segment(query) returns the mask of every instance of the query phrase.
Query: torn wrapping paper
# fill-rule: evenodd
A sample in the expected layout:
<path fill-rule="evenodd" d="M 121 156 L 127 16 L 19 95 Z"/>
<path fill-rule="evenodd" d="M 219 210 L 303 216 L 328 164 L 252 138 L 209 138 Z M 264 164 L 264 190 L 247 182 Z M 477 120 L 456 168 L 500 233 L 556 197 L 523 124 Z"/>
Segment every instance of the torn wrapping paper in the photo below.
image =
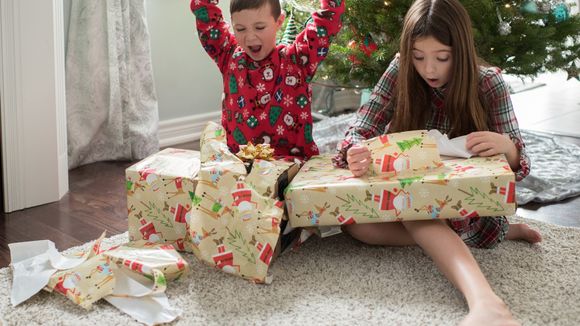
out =
<path fill-rule="evenodd" d="M 437 130 L 433 129 L 428 132 L 428 136 L 432 137 L 437 143 L 440 154 L 441 155 L 449 156 L 454 157 L 469 158 L 474 155 L 466 147 L 466 140 L 467 136 L 462 136 L 450 139 L 449 140 L 447 134 L 442 134 Z"/>
<path fill-rule="evenodd" d="M 408 171 L 418 171 L 441 166 L 441 160 L 437 144 L 433 138 L 428 135 L 427 131 L 423 130 L 398 133 L 387 134 L 361 142 L 371 151 L 372 162 L 368 173 L 376 175 L 388 175 L 399 174 Z"/>
<path fill-rule="evenodd" d="M 178 250 L 187 250 L 191 247 L 185 245 L 187 235 L 186 218 L 191 209 L 191 204 L 197 181 L 195 180 L 200 166 L 200 152 L 194 151 L 168 148 L 154 154 L 126 169 L 127 201 L 128 211 L 129 237 L 131 241 L 145 240 L 152 242 L 174 244 Z"/>
<path fill-rule="evenodd" d="M 467 159 L 449 159 L 441 161 L 439 166 L 421 170 L 403 170 L 385 175 L 371 175 L 355 178 L 349 170 L 336 168 L 332 166 L 331 155 L 314 157 L 303 166 L 286 190 L 285 197 L 290 222 L 293 227 L 301 227 L 321 225 L 342 225 L 354 223 L 370 223 L 394 221 L 483 216 L 493 216 L 510 215 L 515 213 L 515 177 L 504 155 L 489 157 L 474 157 Z M 373 154 L 373 159 L 380 158 L 383 154 L 378 149 Z M 409 155 L 410 167 L 415 158 L 413 155 Z M 413 140 L 416 135 L 409 134 Z"/>
<path fill-rule="evenodd" d="M 13 270 L 12 303 L 16 305 L 31 297 L 43 288 L 47 291 L 60 293 L 85 309 L 90 309 L 93 303 L 103 298 L 108 299 L 111 295 L 115 306 L 142 322 L 150 325 L 171 321 L 178 317 L 180 311 L 171 307 L 164 293 L 168 279 L 176 279 L 188 271 L 188 265 L 171 245 L 165 245 L 143 242 L 120 246 L 104 251 L 100 248 L 104 234 L 92 246 L 90 250 L 69 256 L 64 256 L 58 253 L 51 241 L 39 241 L 11 244 L 12 266 Z"/>
<path fill-rule="evenodd" d="M 209 123 L 202 135 L 201 142 L 202 165 L 200 170 L 198 183 L 193 200 L 193 207 L 188 225 L 194 254 L 204 262 L 228 273 L 234 274 L 258 283 L 269 283 L 268 271 L 280 234 L 280 224 L 284 215 L 283 203 L 274 198 L 279 178 L 294 165 L 292 162 L 255 160 L 252 165 L 252 170 L 248 176 L 244 163 L 237 157 L 229 152 L 225 140 L 223 127 L 214 123 Z"/>
<path fill-rule="evenodd" d="M 65 270 L 72 269 L 82 264 L 88 259 L 97 255 L 100 249 L 100 243 L 105 234 L 103 233 L 89 251 L 83 252 L 69 257 L 61 255 L 56 248 L 54 242 L 47 240 L 13 243 L 9 245 L 11 256 L 11 265 L 13 272 L 13 279 L 11 295 L 11 303 L 15 306 L 25 301 L 47 286 L 55 273 L 59 270 Z"/>

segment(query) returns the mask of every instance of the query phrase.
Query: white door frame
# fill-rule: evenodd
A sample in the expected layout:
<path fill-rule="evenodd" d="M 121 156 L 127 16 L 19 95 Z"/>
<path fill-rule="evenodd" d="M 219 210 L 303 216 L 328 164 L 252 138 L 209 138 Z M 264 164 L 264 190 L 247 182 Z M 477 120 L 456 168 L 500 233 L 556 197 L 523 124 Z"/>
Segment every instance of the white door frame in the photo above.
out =
<path fill-rule="evenodd" d="M 68 190 L 68 167 L 66 125 L 63 13 L 62 0 L 0 0 L 0 99 L 4 193 L 4 210 L 9 212 L 60 200 Z"/>

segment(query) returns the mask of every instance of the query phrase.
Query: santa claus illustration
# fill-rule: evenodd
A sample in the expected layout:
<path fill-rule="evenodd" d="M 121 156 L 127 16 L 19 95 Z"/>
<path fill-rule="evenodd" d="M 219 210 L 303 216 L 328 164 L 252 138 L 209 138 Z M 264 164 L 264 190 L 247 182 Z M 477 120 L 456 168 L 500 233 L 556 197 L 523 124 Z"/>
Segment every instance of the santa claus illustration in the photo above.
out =
<path fill-rule="evenodd" d="M 233 200 L 232 206 L 237 208 L 242 220 L 246 221 L 252 218 L 252 212 L 257 208 L 257 203 L 252 200 L 252 190 L 245 187 L 244 183 L 238 181 L 236 190 L 232 192 Z"/>
<path fill-rule="evenodd" d="M 410 169 L 411 162 L 409 157 L 403 154 L 397 155 L 396 153 L 392 155 L 386 154 L 381 158 L 375 160 L 375 167 L 378 167 L 378 171 L 381 173 L 395 172 L 399 172 Z"/>
<path fill-rule="evenodd" d="M 399 216 L 402 211 L 412 208 L 412 198 L 411 194 L 405 191 L 394 188 L 393 191 L 383 190 L 381 194 L 374 196 L 374 201 L 378 203 L 380 210 L 395 210 L 396 216 Z"/>

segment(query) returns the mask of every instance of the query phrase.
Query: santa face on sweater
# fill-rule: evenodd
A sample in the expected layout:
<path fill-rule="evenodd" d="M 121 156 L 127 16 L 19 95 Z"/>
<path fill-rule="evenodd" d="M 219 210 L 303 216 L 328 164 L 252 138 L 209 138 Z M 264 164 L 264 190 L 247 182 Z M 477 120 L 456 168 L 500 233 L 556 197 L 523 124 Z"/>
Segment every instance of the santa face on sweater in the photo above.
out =
<path fill-rule="evenodd" d="M 267 1 L 262 7 L 255 9 L 246 9 L 232 14 L 231 19 L 234 30 L 234 35 L 237 42 L 252 59 L 258 61 L 262 60 L 268 56 L 274 49 L 276 45 L 276 35 L 278 30 L 284 21 L 284 16 L 280 15 L 277 20 L 272 14 L 271 6 Z"/>

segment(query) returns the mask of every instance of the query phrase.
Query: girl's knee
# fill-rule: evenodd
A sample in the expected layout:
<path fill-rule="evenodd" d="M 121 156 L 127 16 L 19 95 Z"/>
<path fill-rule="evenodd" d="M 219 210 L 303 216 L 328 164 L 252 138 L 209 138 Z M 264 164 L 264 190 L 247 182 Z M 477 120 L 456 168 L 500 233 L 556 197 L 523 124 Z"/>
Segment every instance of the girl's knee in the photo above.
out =
<path fill-rule="evenodd" d="M 343 226 L 342 228 L 343 232 L 348 233 L 349 235 L 357 240 L 367 244 L 374 244 L 371 236 L 374 226 L 371 224 L 350 224 L 352 225 Z"/>

